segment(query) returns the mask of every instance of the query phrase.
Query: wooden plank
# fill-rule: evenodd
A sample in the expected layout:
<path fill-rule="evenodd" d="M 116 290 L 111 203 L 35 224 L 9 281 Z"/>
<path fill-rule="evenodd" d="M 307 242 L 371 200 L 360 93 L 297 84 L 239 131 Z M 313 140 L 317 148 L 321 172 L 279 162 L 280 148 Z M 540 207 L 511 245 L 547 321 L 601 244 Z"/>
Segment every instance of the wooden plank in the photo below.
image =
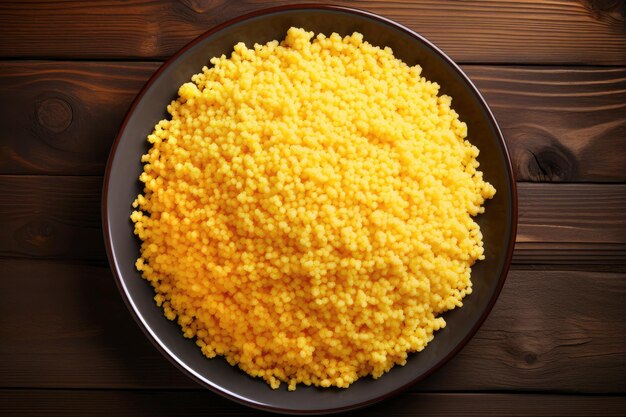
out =
<path fill-rule="evenodd" d="M 102 232 L 100 206 L 102 182 L 101 177 L 57 177 L 35 176 L 0 176 L 0 220 L 0 256 L 99 261 L 104 261 L 106 257 Z"/>
<path fill-rule="evenodd" d="M 519 223 L 514 262 L 518 264 L 626 264 L 626 184 L 545 184 L 519 183 Z M 0 195 L 11 196 L 0 201 L 0 256 L 73 260 L 106 263 L 100 219 L 101 177 L 35 176 L 6 176 L 0 176 Z"/>
<path fill-rule="evenodd" d="M 3 415 L 36 417 L 43 416 L 49 417 L 118 416 L 147 417 L 206 416 L 209 411 L 211 416 L 257 416 L 262 414 L 257 411 L 224 399 L 208 391 L 185 390 L 181 391 L 113 391 L 91 390 L 85 391 L 63 390 L 0 390 L 0 411 Z M 626 398 L 617 396 L 587 396 L 519 394 L 455 393 L 407 393 L 359 411 L 358 416 L 427 416 L 431 417 L 466 416 L 565 416 L 569 417 L 584 416 L 623 416 L 626 411 Z"/>
<path fill-rule="evenodd" d="M 514 263 L 519 264 L 571 263 L 582 264 L 626 264 L 626 185 L 578 184 L 518 184 L 519 212 L 518 231 L 514 256 Z"/>
<path fill-rule="evenodd" d="M 626 140 L 626 68 L 510 67 L 465 65 L 464 69 L 485 95 L 501 126 L 511 153 L 516 176 L 519 181 L 566 182 L 589 181 L 612 182 L 626 181 Z M 135 95 L 160 63 L 127 63 L 10 61 L 0 63 L 0 109 L 0 123 L 4 128 L 0 136 L 0 173 L 9 174 L 101 175 L 112 143 L 126 111 Z"/>
<path fill-rule="evenodd" d="M 464 66 L 463 68 L 478 87 L 491 107 L 502 130 L 509 149 L 517 181 L 549 182 L 594 181 L 626 181 L 626 84 L 626 68 L 596 69 L 585 68 Z"/>
<path fill-rule="evenodd" d="M 114 139 L 130 104 L 147 79 L 160 64 L 154 63 L 103 63 L 89 62 L 65 63 L 49 62 L 0 62 L 0 125 L 5 126 L 0 135 L 0 173 L 33 174 L 103 174 L 104 166 Z"/>
<path fill-rule="evenodd" d="M 365 9 L 395 20 L 423 34 L 459 62 L 553 63 L 584 64 L 626 64 L 626 29 L 624 1 L 601 2 L 586 0 L 578 2 L 553 0 L 518 0 L 498 3 L 486 0 L 469 2 L 422 0 L 400 0 L 384 2 L 335 0 L 321 2 Z M 215 25 L 247 12 L 287 3 L 307 3 L 308 0 L 201 2 L 189 0 L 127 1 L 117 0 L 85 4 L 50 0 L 42 2 L 32 0 L 5 2 L 0 6 L 0 57 L 102 58 L 164 58 L 171 55 L 189 41 Z"/>
<path fill-rule="evenodd" d="M 557 391 L 581 393 L 626 393 L 626 353 L 626 317 L 623 300 L 626 295 L 626 273 L 513 270 L 493 311 L 483 326 L 461 353 L 439 371 L 413 388 L 414 391 L 480 391 L 489 390 Z M 5 295 L 0 311 L 3 319 L 0 323 L 0 388 L 189 388 L 197 386 L 177 370 L 152 347 L 132 319 L 118 293 L 108 268 L 54 262 L 0 259 L 0 293 Z"/>

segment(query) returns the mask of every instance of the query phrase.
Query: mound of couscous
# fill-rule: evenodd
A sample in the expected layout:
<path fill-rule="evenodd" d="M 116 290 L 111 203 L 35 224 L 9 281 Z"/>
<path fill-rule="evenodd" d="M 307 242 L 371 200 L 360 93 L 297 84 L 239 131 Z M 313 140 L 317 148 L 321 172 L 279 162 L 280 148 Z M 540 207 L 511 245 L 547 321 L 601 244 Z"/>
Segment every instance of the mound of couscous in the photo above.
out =
<path fill-rule="evenodd" d="M 167 107 L 172 119 L 160 121 L 148 138 L 153 147 L 142 157 L 144 192 L 137 197 L 131 217 L 142 244 L 136 267 L 156 290 L 155 299 L 169 320 L 177 320 L 186 338 L 193 338 L 206 357 L 220 355 L 252 376 L 261 377 L 275 389 L 284 381 L 291 390 L 298 384 L 345 387 L 367 374 L 377 378 L 397 364 L 405 365 L 408 353 L 421 351 L 445 323 L 441 313 L 462 305 L 462 299 L 471 292 L 470 267 L 483 256 L 482 234 L 472 217 L 484 211 L 481 206 L 496 190 L 483 179 L 476 160 L 479 150 L 466 141 L 467 128 L 451 107 L 451 98 L 438 94 L 439 86 L 420 76 L 420 66 L 410 67 L 394 57 L 390 48 L 381 49 L 365 42 L 359 32 L 343 38 L 335 34 L 327 37 L 291 27 L 282 43 L 275 41 L 249 48 L 239 42 L 230 57 L 220 56 L 180 88 L 179 97 Z"/>

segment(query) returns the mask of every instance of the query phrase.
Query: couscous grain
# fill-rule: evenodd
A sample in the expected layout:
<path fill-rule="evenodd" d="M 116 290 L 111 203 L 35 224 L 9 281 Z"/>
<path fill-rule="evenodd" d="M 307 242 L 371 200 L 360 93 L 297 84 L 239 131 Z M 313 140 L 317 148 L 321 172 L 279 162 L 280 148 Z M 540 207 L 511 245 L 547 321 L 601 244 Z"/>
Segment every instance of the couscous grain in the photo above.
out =
<path fill-rule="evenodd" d="M 292 391 L 298 384 L 346 387 L 364 375 L 379 377 L 397 364 L 405 365 L 408 353 L 421 351 L 445 323 L 441 313 L 462 305 L 462 299 L 471 292 L 471 265 L 483 256 L 482 234 L 471 217 L 483 212 L 482 203 L 496 192 L 477 169 L 478 149 L 465 140 L 468 129 L 451 107 L 451 98 L 438 94 L 439 86 L 420 76 L 420 66 L 410 67 L 394 57 L 390 49 L 371 46 L 358 32 L 343 38 L 336 34 L 327 37 L 291 27 L 282 43 L 275 41 L 249 48 L 239 42 L 230 57 L 218 57 L 179 89 L 179 97 L 167 107 L 172 119 L 160 121 L 148 138 L 153 147 L 142 157 L 144 192 L 137 197 L 131 217 L 143 245 L 136 266 L 156 290 L 155 300 L 169 320 L 177 320 L 185 337 L 194 339 L 206 357 L 220 355 L 252 376 L 261 377 L 275 389 L 284 381 Z"/>

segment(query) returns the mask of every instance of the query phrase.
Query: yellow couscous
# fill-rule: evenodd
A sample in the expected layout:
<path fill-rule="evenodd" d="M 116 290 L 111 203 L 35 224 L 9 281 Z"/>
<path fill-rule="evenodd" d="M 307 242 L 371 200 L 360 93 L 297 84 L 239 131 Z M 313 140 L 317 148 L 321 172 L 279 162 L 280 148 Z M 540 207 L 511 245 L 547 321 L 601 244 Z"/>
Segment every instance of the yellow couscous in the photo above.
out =
<path fill-rule="evenodd" d="M 483 212 L 482 204 L 496 192 L 493 186 L 483 180 L 477 161 L 478 149 L 465 140 L 468 129 L 451 106 L 451 98 L 438 94 L 439 86 L 420 76 L 420 66 L 408 67 L 387 48 L 382 49 L 365 42 L 359 32 L 343 38 L 336 34 L 327 37 L 291 27 L 284 41 L 248 47 L 239 42 L 230 57 L 218 57 L 179 89 L 179 97 L 167 107 L 172 119 L 160 121 L 148 138 L 153 147 L 142 157 L 144 192 L 137 197 L 131 217 L 142 244 L 136 267 L 156 290 L 155 300 L 169 320 L 177 320 L 185 337 L 194 339 L 206 357 L 224 356 L 229 363 L 277 388 L 284 381 L 292 391 L 298 384 L 345 387 L 367 374 L 377 378 L 397 364 L 406 364 L 408 353 L 421 351 L 445 323 L 441 313 L 462 305 L 462 299 L 471 292 L 471 265 L 484 257 L 481 230 L 471 217 Z"/>

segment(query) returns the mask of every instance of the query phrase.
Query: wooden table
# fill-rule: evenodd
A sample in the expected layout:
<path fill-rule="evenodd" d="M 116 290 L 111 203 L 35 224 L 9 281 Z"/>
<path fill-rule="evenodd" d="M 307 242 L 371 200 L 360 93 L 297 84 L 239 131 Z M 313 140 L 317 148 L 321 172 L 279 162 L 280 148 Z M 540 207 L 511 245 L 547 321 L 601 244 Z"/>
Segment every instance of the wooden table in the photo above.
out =
<path fill-rule="evenodd" d="M 481 329 L 462 352 L 437 373 L 400 396 L 366 410 L 368 415 L 626 415 L 626 110 L 626 1 L 422 1 L 334 2 L 366 9 L 396 20 L 428 37 L 460 64 L 484 94 L 505 133 L 519 185 L 520 217 L 514 263 L 499 302 Z M 100 217 L 100 195 L 103 170 L 111 144 L 131 100 L 163 60 L 208 28 L 242 13 L 276 4 L 269 1 L 184 0 L 116 1 L 97 2 L 26 1 L 0 2 L 0 367 L 0 415 L 117 416 L 144 416 L 260 414 L 200 388 L 176 369 L 146 340 L 126 309 L 118 293 L 105 256 Z"/>

